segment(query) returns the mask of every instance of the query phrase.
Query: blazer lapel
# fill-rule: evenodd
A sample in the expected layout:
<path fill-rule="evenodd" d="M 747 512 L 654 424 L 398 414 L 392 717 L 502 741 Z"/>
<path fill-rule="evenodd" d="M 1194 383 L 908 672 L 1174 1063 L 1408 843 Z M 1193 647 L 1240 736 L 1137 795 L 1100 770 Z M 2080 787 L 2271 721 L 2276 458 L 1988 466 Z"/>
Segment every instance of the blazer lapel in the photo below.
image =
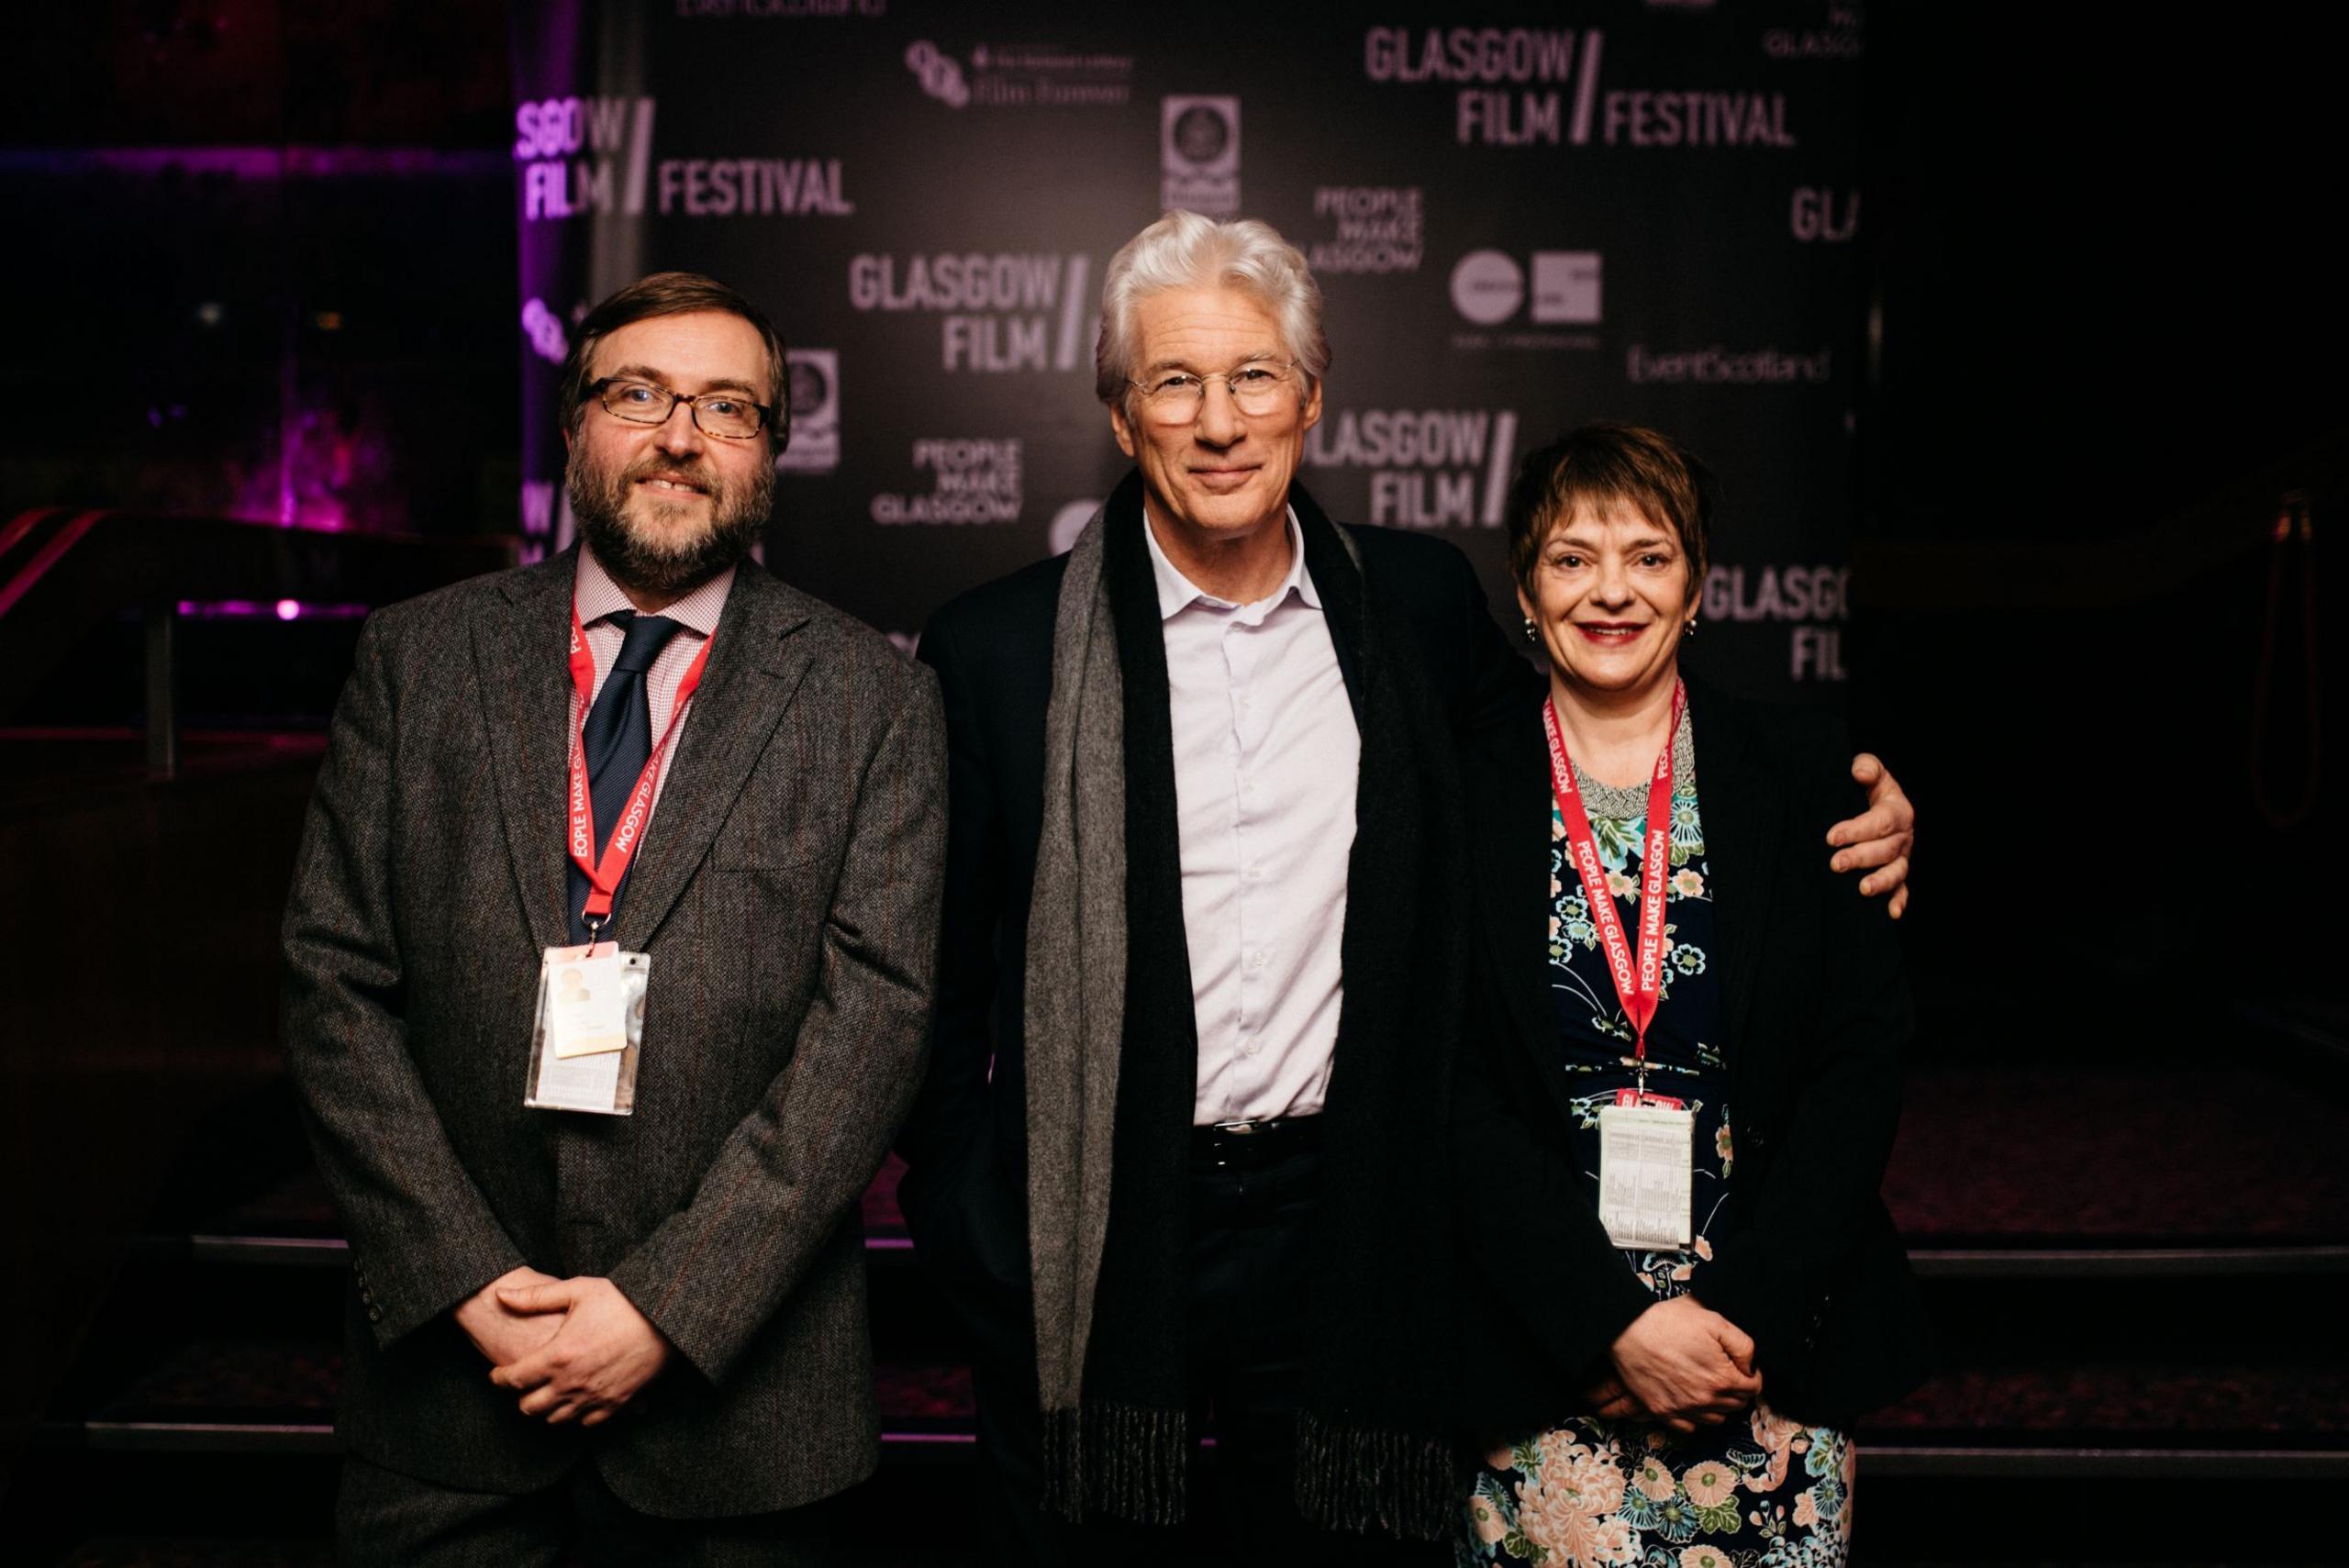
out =
<path fill-rule="evenodd" d="M 483 598 L 471 618 L 476 676 L 493 760 L 495 790 L 518 893 L 533 941 L 542 949 L 568 942 L 562 814 L 572 689 L 566 659 L 576 549 L 501 580 L 498 598 Z"/>
<path fill-rule="evenodd" d="M 1696 749 L 1700 812 L 1714 901 L 1714 942 L 1720 964 L 1723 1041 L 1747 1041 L 1746 1023 L 1773 901 L 1776 853 L 1787 804 L 1775 773 L 1753 754 L 1757 741 L 1735 712 L 1693 678 L 1688 680 L 1691 722 Z M 1742 1074 L 1753 1064 L 1732 1062 Z"/>
<path fill-rule="evenodd" d="M 698 867 L 815 657 L 811 639 L 792 636 L 808 621 L 804 596 L 777 581 L 757 562 L 746 561 L 739 568 L 717 630 L 703 685 L 695 697 L 654 815 L 616 915 L 616 931 L 623 949 L 643 951 Z"/>
<path fill-rule="evenodd" d="M 1533 1058 L 1563 1116 L 1574 1114 L 1558 1066 L 1558 1021 L 1550 991 L 1551 966 L 1545 938 L 1549 907 L 1550 781 L 1537 705 L 1527 704 L 1478 738 L 1470 796 L 1476 870 L 1483 890 L 1475 901 L 1485 925 L 1484 942 L 1502 1003 L 1502 1013 Z"/>

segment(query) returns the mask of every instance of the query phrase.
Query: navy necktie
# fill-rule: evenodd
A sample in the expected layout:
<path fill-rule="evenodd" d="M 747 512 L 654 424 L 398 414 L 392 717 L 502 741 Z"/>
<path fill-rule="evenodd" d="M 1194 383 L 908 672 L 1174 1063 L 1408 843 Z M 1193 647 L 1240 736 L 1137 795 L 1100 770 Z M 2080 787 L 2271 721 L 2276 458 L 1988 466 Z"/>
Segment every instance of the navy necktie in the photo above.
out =
<path fill-rule="evenodd" d="M 583 727 L 583 742 L 589 776 L 596 858 L 600 857 L 650 757 L 652 740 L 647 682 L 650 669 L 665 643 L 679 628 L 679 623 L 667 617 L 619 610 L 608 618 L 625 629 L 624 643 Z M 584 944 L 589 938 L 583 907 L 592 885 L 573 860 L 567 865 L 571 941 Z M 626 877 L 615 893 L 615 909 L 626 884 Z"/>

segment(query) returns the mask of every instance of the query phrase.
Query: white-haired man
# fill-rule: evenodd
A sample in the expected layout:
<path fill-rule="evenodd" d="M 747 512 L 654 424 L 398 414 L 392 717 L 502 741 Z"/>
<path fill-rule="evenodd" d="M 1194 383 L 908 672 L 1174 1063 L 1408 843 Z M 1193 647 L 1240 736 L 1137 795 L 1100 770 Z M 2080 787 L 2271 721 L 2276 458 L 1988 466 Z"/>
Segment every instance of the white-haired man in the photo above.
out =
<path fill-rule="evenodd" d="M 1456 1503 L 1444 1397 L 1450 1359 L 1442 1110 L 1462 990 L 1456 789 L 1446 729 L 1510 702 L 1534 677 L 1500 638 L 1464 557 L 1428 536 L 1332 525 L 1295 480 L 1330 360 L 1318 289 L 1302 257 L 1266 225 L 1171 213 L 1141 232 L 1108 266 L 1096 372 L 1115 439 L 1136 465 L 1068 553 L 961 596 L 932 619 L 919 652 L 941 676 L 950 728 L 950 841 L 939 1013 L 930 1079 L 901 1144 L 911 1166 L 902 1196 L 918 1249 L 974 1338 L 983 1457 L 998 1484 L 997 1549 L 1008 1562 L 1131 1560 L 1171 1551 L 1202 1415 L 1212 1413 L 1219 1497 L 1234 1556 L 1288 1563 L 1419 1559 L 1450 1526 Z M 1902 881 L 1909 809 L 1887 778 L 1849 852 Z"/>

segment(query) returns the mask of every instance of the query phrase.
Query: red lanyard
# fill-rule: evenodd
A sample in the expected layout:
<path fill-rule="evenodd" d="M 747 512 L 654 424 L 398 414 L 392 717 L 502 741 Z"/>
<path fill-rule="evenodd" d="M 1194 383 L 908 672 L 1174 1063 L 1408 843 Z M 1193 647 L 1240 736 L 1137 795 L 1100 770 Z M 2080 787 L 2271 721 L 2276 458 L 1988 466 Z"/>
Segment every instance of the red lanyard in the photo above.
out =
<path fill-rule="evenodd" d="M 1593 922 L 1597 927 L 1619 996 L 1635 1032 L 1635 1060 L 1642 1075 L 1645 1069 L 1645 1035 L 1659 1006 L 1674 773 L 1673 745 L 1686 701 L 1685 686 L 1675 680 L 1670 728 L 1654 767 L 1649 792 L 1640 904 L 1640 937 L 1635 962 L 1598 849 L 1564 744 L 1553 701 L 1545 705 L 1543 713 L 1555 795 Z"/>
<path fill-rule="evenodd" d="M 595 690 L 595 664 L 574 605 L 568 662 L 578 701 L 580 724 L 573 728 L 570 751 L 567 844 L 572 858 L 589 881 L 591 889 L 584 906 L 591 946 L 610 917 L 614 895 L 640 844 L 643 827 L 651 811 L 663 759 L 702 677 L 714 639 L 707 639 L 678 683 L 669 723 L 653 747 L 599 862 L 594 861 L 595 832 L 584 733 Z"/>

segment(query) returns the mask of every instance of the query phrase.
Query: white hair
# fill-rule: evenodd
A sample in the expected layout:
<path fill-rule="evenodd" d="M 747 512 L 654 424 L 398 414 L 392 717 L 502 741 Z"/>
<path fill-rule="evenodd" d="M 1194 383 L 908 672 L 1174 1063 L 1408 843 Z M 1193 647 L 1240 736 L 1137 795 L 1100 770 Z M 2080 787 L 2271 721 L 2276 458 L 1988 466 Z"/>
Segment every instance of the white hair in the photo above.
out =
<path fill-rule="evenodd" d="M 1325 373 L 1330 356 L 1322 321 L 1322 295 L 1304 256 L 1268 224 L 1252 219 L 1219 222 L 1185 209 L 1169 211 L 1135 236 L 1110 260 L 1103 284 L 1101 321 L 1096 353 L 1097 393 L 1103 403 L 1126 405 L 1136 353 L 1134 315 L 1141 299 L 1179 288 L 1230 286 L 1256 298 L 1278 322 L 1285 351 L 1304 373 L 1307 396 Z"/>

